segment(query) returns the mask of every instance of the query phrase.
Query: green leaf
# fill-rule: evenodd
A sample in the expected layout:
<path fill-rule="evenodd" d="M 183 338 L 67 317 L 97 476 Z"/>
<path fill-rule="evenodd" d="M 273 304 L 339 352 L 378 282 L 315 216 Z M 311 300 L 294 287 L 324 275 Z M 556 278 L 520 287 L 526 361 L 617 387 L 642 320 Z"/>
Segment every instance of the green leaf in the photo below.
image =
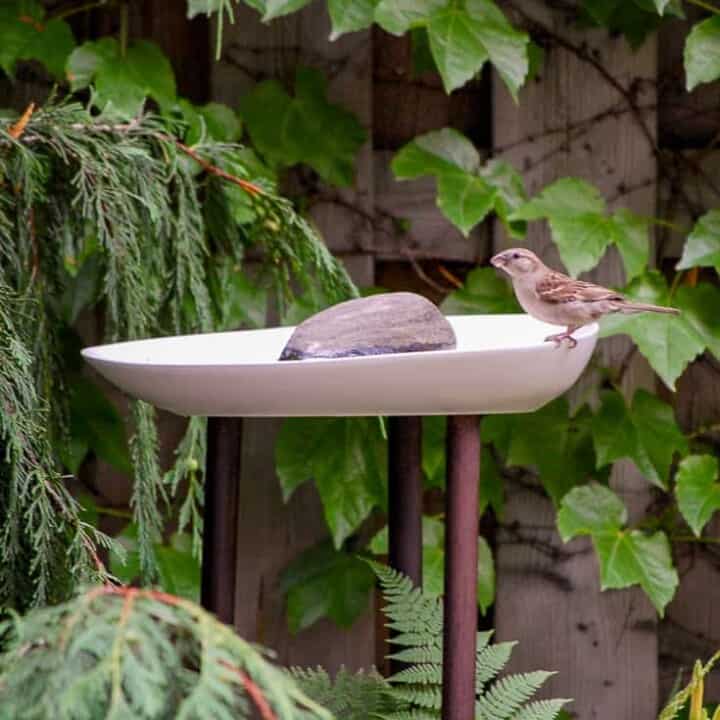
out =
<path fill-rule="evenodd" d="M 625 270 L 626 280 L 629 282 L 647 270 L 649 255 L 649 221 L 632 213 L 626 209 L 621 209 L 612 217 L 614 228 L 613 239 L 616 244 L 622 258 Z"/>
<path fill-rule="evenodd" d="M 596 266 L 608 246 L 613 240 L 615 229 L 614 223 L 605 215 L 605 202 L 595 187 L 585 181 L 574 178 L 563 178 L 543 188 L 541 193 L 511 214 L 511 220 L 531 220 L 547 218 L 561 257 L 570 274 L 575 276 Z"/>
<path fill-rule="evenodd" d="M 296 74 L 294 98 L 289 97 L 277 81 L 271 80 L 260 83 L 241 101 L 241 112 L 254 145 L 268 161 L 276 165 L 287 166 L 304 163 L 315 169 L 322 178 L 333 185 L 346 186 L 352 184 L 356 156 L 367 135 L 355 116 L 341 107 L 328 102 L 325 77 L 318 71 L 300 67 Z"/>
<path fill-rule="evenodd" d="M 626 333 L 635 341 L 639 350 L 649 362 L 652 367 L 670 389 L 674 389 L 674 383 L 690 362 L 705 349 L 706 344 L 696 327 L 697 322 L 683 315 L 677 316 L 647 313 L 625 315 L 617 314 L 604 318 L 601 324 L 601 336 L 605 337 L 617 333 Z M 669 289 L 662 275 L 655 270 L 637 278 L 625 288 L 624 294 L 633 299 L 643 302 L 662 305 L 670 305 Z"/>
<path fill-rule="evenodd" d="M 677 265 L 678 270 L 696 267 L 714 267 L 720 274 L 720 210 L 710 210 L 697 221 L 685 244 L 682 256 Z"/>
<path fill-rule="evenodd" d="M 427 175 L 435 175 L 438 190 L 437 203 L 444 215 L 466 235 L 478 223 L 483 220 L 493 208 L 508 226 L 512 234 L 516 235 L 525 229 L 523 225 L 513 225 L 509 220 L 509 213 L 526 198 L 521 178 L 511 165 L 501 161 L 492 161 L 481 168 L 479 154 L 470 141 L 455 129 L 445 128 L 418 137 L 400 149 L 393 159 L 392 166 L 395 177 L 399 179 L 411 179 Z"/>
<path fill-rule="evenodd" d="M 287 596 L 287 622 L 292 633 L 297 633 L 325 617 L 329 617 L 340 627 L 349 628 L 358 617 L 366 611 L 375 582 L 375 576 L 368 564 L 350 553 L 334 549 L 331 543 L 327 541 L 314 546 L 303 552 L 289 564 L 280 577 L 280 591 Z"/>
<path fill-rule="evenodd" d="M 447 0 L 381 0 L 375 10 L 375 22 L 388 32 L 398 36 L 402 35 L 412 28 L 422 25 L 433 12 L 447 5 Z"/>
<path fill-rule="evenodd" d="M 376 506 L 384 507 L 386 503 L 386 450 L 376 418 L 297 418 L 284 421 L 275 449 L 276 467 L 286 501 L 300 484 L 313 477 L 322 501 L 326 521 L 331 531 L 335 544 L 339 548 L 347 537 L 354 532 Z"/>
<path fill-rule="evenodd" d="M 607 487 L 597 484 L 591 484 L 575 488 L 566 494 L 557 513 L 557 524 L 560 535 L 564 542 L 568 542 L 571 538 L 581 535 L 595 535 L 601 533 L 611 533 L 627 522 L 627 510 L 618 496 Z"/>
<path fill-rule="evenodd" d="M 681 309 L 684 319 L 692 326 L 708 348 L 716 357 L 720 359 L 720 314 L 716 311 L 720 304 L 720 288 L 708 283 L 700 283 L 695 286 L 681 286 L 677 291 L 675 297 L 677 307 Z"/>
<path fill-rule="evenodd" d="M 687 442 L 676 422 L 672 406 L 665 403 L 656 396 L 643 390 L 638 390 L 634 395 L 631 407 L 627 407 L 621 393 L 606 390 L 602 395 L 600 408 L 592 421 L 592 432 L 598 467 L 608 465 L 621 458 L 630 458 L 647 479 L 662 489 L 666 488 L 673 456 L 677 452 L 687 452 Z"/>
<path fill-rule="evenodd" d="M 94 89 L 92 104 L 104 113 L 124 119 L 129 119 L 138 115 L 147 97 L 151 97 L 162 106 L 171 104 L 176 97 L 175 79 L 171 64 L 156 44 L 146 41 L 137 41 L 129 46 L 125 57 L 121 56 L 119 45 L 115 38 L 106 37 L 96 41 L 89 41 L 74 50 L 67 61 L 66 74 L 74 91 L 93 83 Z"/>
<path fill-rule="evenodd" d="M 710 520 L 715 511 L 720 510 L 720 490 L 719 467 L 717 458 L 710 455 L 690 455 L 680 462 L 676 478 L 676 487 L 675 491 L 678 503 L 678 508 L 696 536 L 700 536 L 704 527 Z"/>
<path fill-rule="evenodd" d="M 686 73 L 686 85 L 688 92 L 700 84 L 715 81 L 720 75 L 720 16 L 716 15 L 694 25 L 686 39 L 684 54 L 684 62 Z"/>
<path fill-rule="evenodd" d="M 45 20 L 45 10 L 39 2 L 11 0 L 0 7 L 0 66 L 8 75 L 12 76 L 17 62 L 23 60 L 37 60 L 56 78 L 60 80 L 64 77 L 65 62 L 75 46 L 75 40 L 71 29 L 67 22 L 57 19 Z"/>
<path fill-rule="evenodd" d="M 343 34 L 364 29 L 372 25 L 374 17 L 375 7 L 377 0 L 328 0 L 328 8 L 330 16 L 332 29 L 330 40 L 334 41 Z"/>
<path fill-rule="evenodd" d="M 78 448 L 86 448 L 85 452 L 74 454 L 74 466 L 68 464 L 68 470 L 76 474 L 88 448 L 93 450 L 97 456 L 125 474 L 132 475 L 132 468 L 129 456 L 125 425 L 118 412 L 95 383 L 85 378 L 78 377 L 72 380 L 69 387 L 70 429 L 71 440 Z"/>
<path fill-rule="evenodd" d="M 464 84 L 479 72 L 486 60 L 491 59 L 514 98 L 528 73 L 528 36 L 512 27 L 497 6 L 489 0 L 466 0 L 465 5 L 453 2 L 437 9 L 428 16 L 427 23 L 431 50 L 447 93 Z"/>
<path fill-rule="evenodd" d="M 187 0 L 187 18 L 192 19 L 201 14 L 208 16 L 220 11 L 224 7 L 225 3 L 224 0 Z"/>
<path fill-rule="evenodd" d="M 592 417 L 586 407 L 573 417 L 569 417 L 569 407 L 565 398 L 559 398 L 533 413 L 521 414 L 496 415 L 485 418 L 482 427 L 482 437 L 485 442 L 491 442 L 504 458 L 509 466 L 536 467 L 545 488 L 556 504 L 569 490 L 589 477 L 596 476 L 596 464 L 591 432 Z M 553 452 L 547 452 L 549 447 L 553 447 Z"/>
<path fill-rule="evenodd" d="M 259 0 L 258 4 L 264 8 L 263 22 L 268 22 L 279 17 L 295 12 L 309 4 L 310 0 Z M 254 7 L 256 5 L 252 3 Z"/>
<path fill-rule="evenodd" d="M 462 288 L 455 290 L 448 295 L 440 306 L 441 311 L 447 315 L 478 314 L 491 314 L 520 312 L 519 306 L 509 283 L 504 280 L 491 268 L 477 268 L 468 273 Z"/>
<path fill-rule="evenodd" d="M 623 503 L 609 488 L 596 484 L 571 489 L 563 498 L 557 518 L 559 532 L 565 542 L 578 535 L 590 535 L 600 563 L 602 589 L 623 588 L 638 584 L 642 587 L 662 617 L 665 607 L 673 597 L 678 584 L 677 572 L 673 566 L 669 542 L 663 532 L 646 535 L 636 530 L 624 529 L 628 514 Z"/>

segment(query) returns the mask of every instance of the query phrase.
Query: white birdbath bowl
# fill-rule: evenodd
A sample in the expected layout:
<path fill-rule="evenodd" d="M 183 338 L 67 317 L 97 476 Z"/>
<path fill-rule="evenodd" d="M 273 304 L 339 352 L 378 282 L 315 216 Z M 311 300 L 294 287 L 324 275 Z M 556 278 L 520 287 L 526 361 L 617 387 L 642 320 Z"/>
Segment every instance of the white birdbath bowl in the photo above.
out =
<path fill-rule="evenodd" d="M 474 716 L 479 455 L 480 447 L 477 414 L 533 411 L 563 393 L 577 380 L 590 359 L 597 340 L 597 324 L 576 331 L 576 348 L 543 341 L 559 329 L 523 315 L 450 316 L 457 339 L 456 349 L 333 359 L 277 360 L 292 332 L 292 327 L 162 338 L 92 347 L 83 351 L 84 358 L 103 376 L 130 395 L 179 414 L 209 416 L 203 556 L 202 603 L 226 622 L 233 622 L 237 557 L 237 485 L 240 472 L 240 421 L 241 417 L 336 416 L 389 415 L 389 507 L 390 563 L 421 584 L 422 512 L 421 415 L 448 415 L 443 710 L 444 720 L 467 720 Z"/>
<path fill-rule="evenodd" d="M 596 344 L 597 326 L 588 326 L 575 333 L 579 344 L 574 348 L 543 341 L 558 329 L 525 315 L 450 316 L 457 339 L 457 349 L 333 359 L 277 360 L 294 327 L 160 338 L 92 347 L 83 351 L 84 358 L 103 376 L 129 394 L 181 415 L 261 417 L 395 415 L 440 415 L 521 412 L 536 410 L 569 388 L 579 378 Z"/>

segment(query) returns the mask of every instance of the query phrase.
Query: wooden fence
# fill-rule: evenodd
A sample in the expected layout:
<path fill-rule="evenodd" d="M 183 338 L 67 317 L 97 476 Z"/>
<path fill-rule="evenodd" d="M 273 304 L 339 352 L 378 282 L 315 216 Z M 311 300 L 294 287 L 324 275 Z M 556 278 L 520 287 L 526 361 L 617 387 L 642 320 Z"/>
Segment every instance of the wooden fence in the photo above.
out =
<path fill-rule="evenodd" d="M 440 264 L 460 274 L 509 242 L 499 226 L 487 223 L 464 239 L 436 210 L 432 180 L 394 183 L 388 164 L 394 151 L 420 133 L 445 126 L 457 127 L 483 148 L 510 160 L 524 173 L 530 193 L 562 175 L 576 175 L 597 184 L 612 206 L 625 206 L 651 216 L 672 205 L 673 189 L 664 170 L 677 152 L 695 153 L 693 163 L 713 176 L 720 167 L 720 155 L 712 149 L 720 124 L 720 88 L 711 85 L 685 95 L 681 48 L 690 21 L 672 21 L 636 51 L 605 31 L 576 30 L 560 3 L 523 0 L 503 3 L 507 12 L 531 30 L 547 50 L 539 76 L 521 91 L 518 105 L 490 72 L 448 97 L 432 74 L 413 77 L 409 39 L 397 39 L 376 29 L 329 42 L 329 22 L 322 2 L 265 26 L 255 12 L 240 4 L 235 24 L 225 26 L 221 61 L 211 64 L 208 24 L 183 21 L 184 4 L 151 0 L 133 20 L 134 31 L 159 42 L 174 61 L 181 91 L 198 100 L 215 99 L 234 106 L 253 83 L 271 76 L 291 80 L 298 63 L 320 68 L 330 76 L 330 98 L 357 113 L 372 139 L 361 151 L 353 190 L 321 190 L 312 197 L 313 213 L 332 249 L 344 259 L 358 283 L 419 291 L 438 300 L 446 288 Z M 680 671 L 720 647 L 720 554 L 689 548 L 679 558 L 682 586 L 662 621 L 641 592 L 600 592 L 596 557 L 586 539 L 562 545 L 555 530 L 553 508 L 540 490 L 508 481 L 506 515 L 490 539 L 496 549 L 498 588 L 493 620 L 499 638 L 519 640 L 512 669 L 557 669 L 547 693 L 576 699 L 571 709 L 581 720 L 652 720 Z M 347 632 L 324 621 L 294 637 L 286 629 L 283 601 L 276 584 L 279 571 L 297 554 L 327 535 L 317 494 L 310 485 L 301 488 L 285 506 L 273 468 L 273 445 L 280 421 L 258 420 L 245 423 L 238 531 L 241 549 L 236 626 L 242 635 L 275 648 L 282 663 L 359 667 L 374 665 L 382 651 L 376 613 L 369 613 Z M 679 419 L 686 428 L 716 419 L 720 407 L 720 368 L 707 358 L 695 363 L 679 383 Z M 611 481 L 635 514 L 644 512 L 651 499 L 648 483 L 628 464 L 620 462 Z M 695 213 L 719 203 L 720 198 L 690 174 L 682 183 Z M 547 230 L 534 223 L 527 242 L 552 262 L 558 259 Z M 630 387 L 653 387 L 655 381 L 646 363 L 636 354 L 626 380 Z M 623 338 L 603 342 L 600 351 L 609 363 L 625 357 L 629 346 Z M 621 281 L 620 264 L 611 252 L 595 277 L 608 283 Z M 664 257 L 677 257 L 679 249 L 658 233 Z M 720 698 L 720 675 L 708 682 L 710 697 Z M 399 234 L 393 216 L 410 220 L 410 232 Z M 166 417 L 167 435 L 177 436 L 178 422 Z M 104 488 L 112 488 L 111 471 L 100 467 Z"/>

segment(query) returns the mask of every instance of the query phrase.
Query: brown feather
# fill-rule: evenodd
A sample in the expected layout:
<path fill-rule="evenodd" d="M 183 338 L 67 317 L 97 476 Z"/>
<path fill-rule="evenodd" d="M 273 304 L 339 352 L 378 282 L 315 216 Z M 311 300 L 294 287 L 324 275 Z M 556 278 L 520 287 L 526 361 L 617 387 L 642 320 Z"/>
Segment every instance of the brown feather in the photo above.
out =
<path fill-rule="evenodd" d="M 537 283 L 536 290 L 539 298 L 546 302 L 553 303 L 586 302 L 609 301 L 623 302 L 624 298 L 616 292 L 595 284 L 578 280 L 574 280 L 560 273 L 550 272 Z"/>

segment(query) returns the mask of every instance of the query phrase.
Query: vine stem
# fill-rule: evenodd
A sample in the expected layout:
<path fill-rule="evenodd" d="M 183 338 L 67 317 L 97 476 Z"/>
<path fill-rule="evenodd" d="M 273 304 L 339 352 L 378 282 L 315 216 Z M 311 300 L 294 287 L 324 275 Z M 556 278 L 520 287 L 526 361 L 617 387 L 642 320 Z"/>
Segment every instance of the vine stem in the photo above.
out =
<path fill-rule="evenodd" d="M 95 9 L 104 6 L 111 4 L 113 0 L 94 0 L 96 1 L 83 3 L 79 5 L 61 10 L 55 14 L 50 16 L 48 19 L 60 20 L 64 20 L 75 15 Z"/>
<path fill-rule="evenodd" d="M 720 15 L 720 7 L 714 6 L 713 4 L 709 3 L 704 0 L 686 0 L 691 4 L 708 11 L 716 15 Z"/>
<path fill-rule="evenodd" d="M 677 535 L 675 536 L 671 536 L 671 540 L 673 541 L 689 543 L 716 544 L 720 544 L 720 538 L 706 537 L 697 537 L 689 535 Z"/>

